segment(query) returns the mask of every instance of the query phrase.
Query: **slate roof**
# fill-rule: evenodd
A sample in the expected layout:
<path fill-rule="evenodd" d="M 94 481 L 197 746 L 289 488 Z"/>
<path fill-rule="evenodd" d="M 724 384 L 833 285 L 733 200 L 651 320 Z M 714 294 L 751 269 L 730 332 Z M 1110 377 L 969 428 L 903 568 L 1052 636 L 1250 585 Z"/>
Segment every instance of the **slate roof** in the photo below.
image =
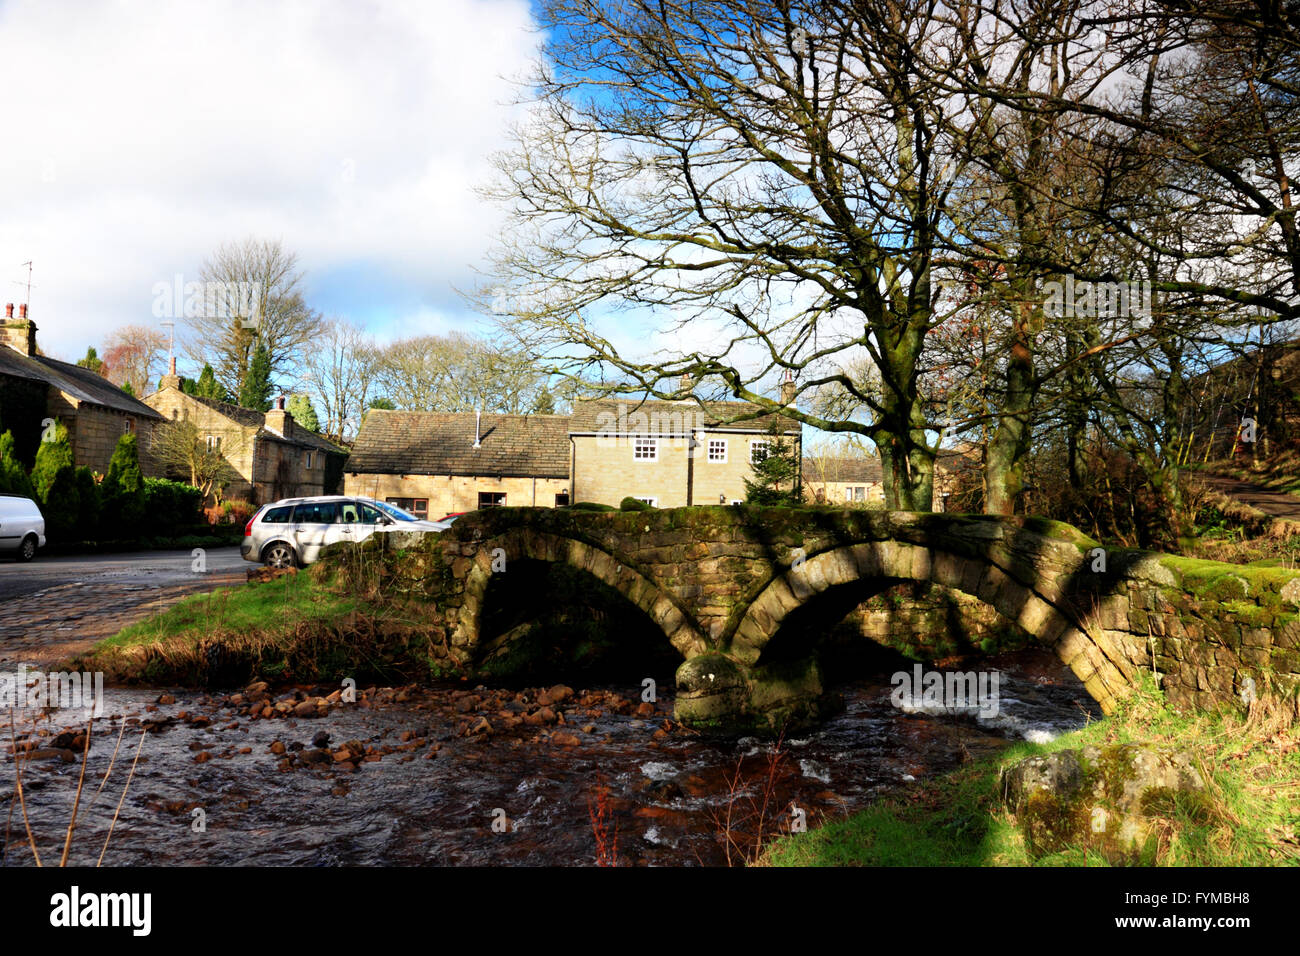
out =
<path fill-rule="evenodd" d="M 154 409 L 124 392 L 106 378 L 88 369 L 45 356 L 27 356 L 7 346 L 0 346 L 0 373 L 20 378 L 47 383 L 72 396 L 77 400 L 148 418 L 162 418 Z"/>
<path fill-rule="evenodd" d="M 805 482 L 818 482 L 843 483 L 866 482 L 880 483 L 882 479 L 882 466 L 877 455 L 861 457 L 807 456 L 803 462 L 803 477 Z M 957 447 L 940 449 L 936 461 L 936 468 L 948 473 L 980 466 L 979 447 L 972 444 L 963 444 Z"/>
<path fill-rule="evenodd" d="M 320 436 L 309 432 L 300 425 L 292 438 L 284 437 L 266 427 L 266 414 L 261 412 L 211 398 L 188 395 L 189 398 L 214 410 L 243 426 L 258 429 L 257 438 L 279 441 L 317 449 L 330 453 L 347 455 L 347 449 L 340 447 Z"/>
<path fill-rule="evenodd" d="M 828 482 L 832 483 L 859 482 L 881 483 L 882 479 L 882 468 L 879 460 L 876 456 L 859 458 L 847 457 L 829 457 L 809 456 L 803 460 L 803 481 L 808 482 Z"/>
<path fill-rule="evenodd" d="M 394 474 L 568 478 L 570 461 L 569 416 L 541 415 L 482 414 L 479 449 L 474 449 L 475 414 L 371 409 L 366 415 L 352 449 L 346 471 L 355 474 Z"/>
<path fill-rule="evenodd" d="M 756 411 L 759 407 L 747 402 L 714 402 L 641 400 L 637 398 L 595 398 L 575 400 L 569 431 L 576 434 L 604 432 L 613 421 L 617 427 L 625 427 L 628 431 L 611 434 L 629 433 L 633 430 L 640 432 L 639 423 L 648 423 L 650 434 L 681 433 L 685 423 L 698 427 L 743 431 L 766 432 L 770 422 L 775 421 L 784 434 L 798 434 L 801 424 L 778 414 L 762 414 L 757 417 L 720 425 L 723 421 Z"/>

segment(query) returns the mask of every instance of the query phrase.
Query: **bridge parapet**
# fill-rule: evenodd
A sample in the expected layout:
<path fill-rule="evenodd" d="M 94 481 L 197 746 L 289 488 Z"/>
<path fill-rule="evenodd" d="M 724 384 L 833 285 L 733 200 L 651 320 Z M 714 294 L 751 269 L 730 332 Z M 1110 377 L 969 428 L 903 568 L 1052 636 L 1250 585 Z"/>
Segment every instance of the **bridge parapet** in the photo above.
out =
<path fill-rule="evenodd" d="M 822 712 L 824 689 L 814 646 L 775 661 L 771 651 L 790 615 L 829 594 L 859 590 L 863 597 L 899 581 L 930 582 L 977 597 L 1056 652 L 1108 712 L 1143 669 L 1157 673 L 1173 702 L 1202 707 L 1238 698 L 1250 681 L 1294 694 L 1300 683 L 1300 571 L 1220 564 L 1136 551 L 1106 550 L 1073 527 L 1046 519 L 816 508 L 759 508 L 728 506 L 608 513 L 533 508 L 484 510 L 463 517 L 441 536 L 379 535 L 362 547 L 382 554 L 386 585 L 439 604 L 447 629 L 441 653 L 451 665 L 472 670 L 480 659 L 483 617 L 491 580 L 519 560 L 567 563 L 616 589 L 653 621 L 685 660 L 678 673 L 678 717 L 686 722 L 770 722 Z"/>

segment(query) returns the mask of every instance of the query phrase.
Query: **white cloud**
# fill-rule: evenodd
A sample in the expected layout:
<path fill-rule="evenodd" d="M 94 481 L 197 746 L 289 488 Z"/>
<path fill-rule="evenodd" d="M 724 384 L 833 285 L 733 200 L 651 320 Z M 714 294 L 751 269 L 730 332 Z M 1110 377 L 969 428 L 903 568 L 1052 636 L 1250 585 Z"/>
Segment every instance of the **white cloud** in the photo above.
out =
<path fill-rule="evenodd" d="M 0 74 L 5 99 L 6 141 L 0 154 L 0 300 L 22 302 L 23 261 L 34 260 L 32 311 L 44 349 L 71 358 L 119 323 L 150 321 L 151 288 L 179 272 L 190 278 L 222 242 L 253 236 L 281 239 L 308 272 L 308 289 L 334 271 L 367 274 L 358 264 L 375 263 L 395 301 L 420 301 L 411 316 L 454 308 L 451 285 L 466 289 L 499 223 L 498 212 L 472 192 L 488 176 L 487 157 L 503 144 L 516 90 L 510 80 L 524 72 L 537 42 L 525 0 L 325 3 L 313 0 L 270 3 L 206 2 L 57 4 L 12 2 L 0 5 L 0 32 L 6 39 Z M 333 312 L 332 302 L 311 298 L 315 306 Z"/>

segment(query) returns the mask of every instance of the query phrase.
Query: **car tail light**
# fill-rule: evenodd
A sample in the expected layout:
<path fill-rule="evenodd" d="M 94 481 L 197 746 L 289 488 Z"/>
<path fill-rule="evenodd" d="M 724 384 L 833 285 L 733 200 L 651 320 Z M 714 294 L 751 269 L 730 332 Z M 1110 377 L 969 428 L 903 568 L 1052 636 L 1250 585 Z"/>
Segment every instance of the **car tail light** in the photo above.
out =
<path fill-rule="evenodd" d="M 250 537 L 252 527 L 260 511 L 252 516 L 246 524 L 244 533 L 244 537 Z"/>

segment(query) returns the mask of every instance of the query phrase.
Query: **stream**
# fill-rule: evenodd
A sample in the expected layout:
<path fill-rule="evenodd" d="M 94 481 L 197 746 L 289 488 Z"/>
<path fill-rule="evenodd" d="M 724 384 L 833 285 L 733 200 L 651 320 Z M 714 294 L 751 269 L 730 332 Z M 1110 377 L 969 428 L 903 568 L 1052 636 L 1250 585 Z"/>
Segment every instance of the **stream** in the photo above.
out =
<path fill-rule="evenodd" d="M 1049 653 L 1031 649 L 983 661 L 1000 675 L 1000 712 L 992 718 L 934 708 L 908 713 L 892 704 L 890 673 L 873 674 L 840 686 L 846 709 L 816 729 L 773 740 L 707 737 L 672 724 L 670 696 L 645 704 L 640 684 L 543 689 L 475 687 L 454 683 L 398 689 L 365 689 L 357 702 L 318 707 L 324 716 L 299 716 L 333 688 L 274 687 L 251 694 L 109 688 L 102 717 L 95 719 L 70 863 L 94 865 L 113 826 L 103 865 L 592 865 L 600 855 L 621 865 L 727 865 L 750 857 L 757 842 L 801 817 L 810 829 L 1024 738 L 1044 740 L 1102 716 L 1077 680 Z M 77 790 L 86 717 L 61 709 L 49 721 L 16 720 L 26 815 L 43 861 L 57 863 Z M 7 816 L 3 866 L 33 865 L 15 785 L 15 760 L 6 754 L 0 767 L 0 811 Z M 114 817 L 138 745 L 139 759 L 115 824 Z M 124 725 L 112 776 L 99 789 Z M 603 852 L 595 829 L 608 825 Z"/>

